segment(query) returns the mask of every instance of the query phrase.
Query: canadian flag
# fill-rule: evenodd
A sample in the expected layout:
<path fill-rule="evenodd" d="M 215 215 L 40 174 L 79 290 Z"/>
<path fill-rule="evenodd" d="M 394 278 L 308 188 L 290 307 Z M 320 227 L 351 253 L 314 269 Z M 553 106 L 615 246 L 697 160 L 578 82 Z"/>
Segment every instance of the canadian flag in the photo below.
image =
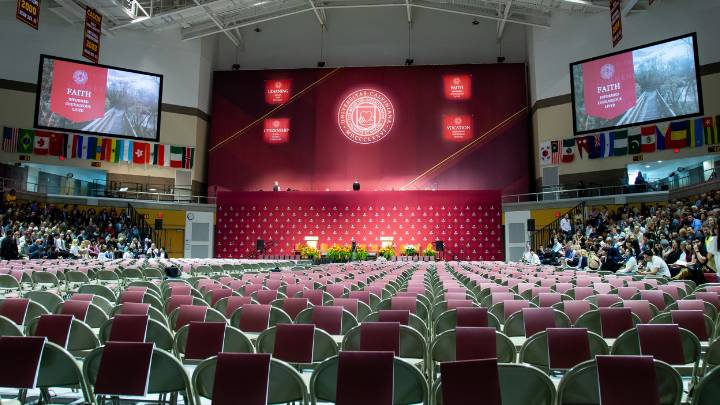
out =
<path fill-rule="evenodd" d="M 33 153 L 39 155 L 47 155 L 49 152 L 50 134 L 45 132 L 37 131 L 34 138 L 34 147 Z"/>

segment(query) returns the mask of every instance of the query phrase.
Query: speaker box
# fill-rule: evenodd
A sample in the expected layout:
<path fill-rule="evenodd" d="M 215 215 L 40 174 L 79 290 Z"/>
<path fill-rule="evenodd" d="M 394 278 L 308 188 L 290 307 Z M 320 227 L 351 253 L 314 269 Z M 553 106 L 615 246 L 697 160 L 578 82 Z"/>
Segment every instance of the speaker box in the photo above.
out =
<path fill-rule="evenodd" d="M 441 240 L 436 240 L 435 243 L 435 247 L 436 251 L 444 251 L 444 242 Z"/>
<path fill-rule="evenodd" d="M 259 251 L 263 251 L 265 247 L 265 243 L 264 239 L 257 239 L 256 244 L 256 250 Z"/>
<path fill-rule="evenodd" d="M 156 218 L 155 221 L 155 229 L 157 230 L 161 230 L 163 227 L 163 220 L 160 218 Z"/>
<path fill-rule="evenodd" d="M 534 232 L 535 230 L 535 219 L 531 218 L 527 220 L 527 231 L 530 232 Z"/>

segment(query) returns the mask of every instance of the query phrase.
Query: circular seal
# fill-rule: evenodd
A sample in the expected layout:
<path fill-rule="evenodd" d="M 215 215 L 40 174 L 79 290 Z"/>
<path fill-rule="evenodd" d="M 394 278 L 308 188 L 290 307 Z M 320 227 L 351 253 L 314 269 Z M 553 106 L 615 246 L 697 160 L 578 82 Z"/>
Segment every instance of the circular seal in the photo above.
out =
<path fill-rule="evenodd" d="M 283 85 L 283 83 L 279 80 L 275 82 L 274 87 L 278 89 L 280 89 Z"/>
<path fill-rule="evenodd" d="M 278 128 L 280 126 L 280 122 L 278 120 L 274 120 L 272 124 L 273 127 Z"/>
<path fill-rule="evenodd" d="M 75 83 L 79 85 L 83 85 L 87 82 L 88 78 L 88 75 L 86 71 L 79 69 L 80 70 L 75 70 L 73 74 L 73 79 Z"/>
<path fill-rule="evenodd" d="M 462 119 L 459 117 L 455 117 L 454 120 L 454 124 L 456 125 L 460 125 L 462 123 Z"/>
<path fill-rule="evenodd" d="M 455 85 L 459 85 L 461 83 L 461 79 L 459 77 L 455 77 L 452 79 L 452 83 Z"/>
<path fill-rule="evenodd" d="M 612 64 L 604 64 L 600 69 L 600 73 L 601 77 L 605 80 L 607 80 L 611 79 L 614 75 L 615 71 L 615 66 Z"/>
<path fill-rule="evenodd" d="M 368 144 L 376 142 L 385 137 L 392 129 L 395 118 L 394 108 L 389 98 L 380 91 L 373 89 L 363 89 L 354 91 L 345 97 L 338 110 L 338 124 L 341 131 L 351 141 L 362 144 Z"/>

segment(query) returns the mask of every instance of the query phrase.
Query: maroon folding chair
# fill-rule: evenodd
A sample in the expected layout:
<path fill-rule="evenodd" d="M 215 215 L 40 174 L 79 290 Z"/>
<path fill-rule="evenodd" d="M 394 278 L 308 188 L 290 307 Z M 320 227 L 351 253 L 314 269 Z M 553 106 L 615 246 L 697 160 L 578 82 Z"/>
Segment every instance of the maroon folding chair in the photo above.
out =
<path fill-rule="evenodd" d="M 323 299 L 323 295 L 324 291 L 320 290 L 305 290 L 301 293 L 301 297 L 306 298 L 315 306 L 322 306 L 324 302 Z"/>
<path fill-rule="evenodd" d="M 526 300 L 511 300 L 507 301 L 503 301 L 503 310 L 505 321 L 514 313 L 520 311 L 525 308 L 529 308 L 532 306 L 530 302 Z"/>
<path fill-rule="evenodd" d="M 456 343 L 455 350 L 455 357 L 457 361 L 467 360 L 488 359 L 497 357 L 496 346 L 496 330 L 492 327 L 457 327 L 455 330 L 455 337 Z"/>
<path fill-rule="evenodd" d="M 536 333 L 544 331 L 548 328 L 552 328 L 556 327 L 554 309 L 550 308 L 523 308 L 522 311 L 525 333 L 525 337 L 530 337 Z"/>
<path fill-rule="evenodd" d="M 399 356 L 400 349 L 400 323 L 382 322 L 363 322 L 360 326 L 360 351 L 392 351 L 397 356 Z"/>
<path fill-rule="evenodd" d="M 226 326 L 226 322 L 198 322 L 194 321 L 189 323 L 184 356 L 185 360 L 203 360 L 216 355 L 223 351 Z"/>
<path fill-rule="evenodd" d="M 357 317 L 358 309 L 358 299 L 350 298 L 334 298 L 332 306 L 338 306 L 343 308 L 349 312 L 354 316 Z"/>
<path fill-rule="evenodd" d="M 391 302 L 390 309 L 397 310 L 409 310 L 413 314 L 417 313 L 417 297 L 402 297 L 396 296 L 391 298 Z"/>
<path fill-rule="evenodd" d="M 146 396 L 148 391 L 150 368 L 154 347 L 154 343 L 134 342 L 107 342 L 102 350 L 102 356 L 98 369 L 94 389 L 95 394 L 111 396 L 129 395 L 134 396 Z"/>
<path fill-rule="evenodd" d="M 583 300 L 570 300 L 566 301 L 563 301 L 562 305 L 563 307 L 563 311 L 570 319 L 572 324 L 574 325 L 578 318 L 583 314 L 591 310 L 591 303 L 587 301 Z"/>
<path fill-rule="evenodd" d="M 45 337 L 50 341 L 66 349 L 69 339 L 71 326 L 74 319 L 73 315 L 51 314 L 40 315 L 34 332 L 34 336 L 40 336 Z"/>
<path fill-rule="evenodd" d="M 538 307 L 551 307 L 555 304 L 562 302 L 562 293 L 539 293 L 538 296 Z"/>
<path fill-rule="evenodd" d="M 461 307 L 456 309 L 456 327 L 488 327 L 488 308 L 472 307 L 465 308 Z"/>
<path fill-rule="evenodd" d="M 319 329 L 321 329 L 333 335 L 338 335 L 342 334 L 342 328 L 343 308 L 330 306 L 326 307 L 316 306 L 312 310 L 311 319 L 312 323 Z"/>
<path fill-rule="evenodd" d="M 315 326 L 310 324 L 277 324 L 275 327 L 275 336 L 273 352 L 274 357 L 287 362 L 302 364 L 309 364 L 313 363 L 313 354 Z"/>
<path fill-rule="evenodd" d="M 653 316 L 653 309 L 651 306 L 652 304 L 647 300 L 623 300 L 623 307 L 630 308 L 633 313 L 638 316 L 642 323 L 649 323 Z"/>
<path fill-rule="evenodd" d="M 363 302 L 369 306 L 370 306 L 370 300 L 371 292 L 369 291 L 350 291 L 348 294 L 348 298 L 355 299 L 357 299 Z"/>
<path fill-rule="evenodd" d="M 596 360 L 600 400 L 603 405 L 656 405 L 660 404 L 658 389 L 656 380 L 654 359 L 650 356 L 596 356 Z M 632 380 L 632 390 L 628 386 L 628 380 Z"/>
<path fill-rule="evenodd" d="M 196 305 L 182 305 L 177 309 L 177 313 L 175 321 L 174 330 L 176 331 L 183 327 L 191 322 L 204 322 L 206 315 L 208 307 L 204 306 Z"/>
<path fill-rule="evenodd" d="M 547 337 L 549 368 L 553 370 L 564 370 L 569 369 L 580 363 L 592 359 L 587 328 L 546 328 Z"/>
<path fill-rule="evenodd" d="M 634 327 L 632 316 L 633 315 L 630 308 L 624 308 L 612 307 L 610 308 L 600 308 L 598 309 L 600 317 L 602 336 L 605 338 L 616 338 L 624 332 Z"/>
<path fill-rule="evenodd" d="M 255 298 L 258 303 L 263 305 L 267 304 L 271 304 L 274 300 L 278 298 L 278 290 L 261 290 L 254 293 Z"/>
<path fill-rule="evenodd" d="M 463 405 L 480 403 L 484 405 L 502 405 L 497 358 L 483 359 L 449 362 L 445 362 L 440 364 L 442 397 L 443 405 Z M 482 398 L 481 403 L 478 398 Z"/>
<path fill-rule="evenodd" d="M 641 300 L 647 300 L 658 308 L 658 310 L 662 311 L 666 308 L 665 293 L 660 290 L 641 290 L 639 292 Z"/>
<path fill-rule="evenodd" d="M 221 289 L 216 289 L 211 292 L 211 300 L 210 305 L 213 306 L 221 299 L 232 296 L 233 292 L 232 289 L 228 288 L 219 288 Z"/>
<path fill-rule="evenodd" d="M 271 305 L 253 304 L 247 304 L 242 306 L 242 310 L 238 327 L 241 331 L 245 332 L 258 333 L 263 331 L 268 328 L 271 309 Z"/>
<path fill-rule="evenodd" d="M 26 316 L 30 301 L 29 299 L 17 298 L 5 298 L 0 304 L 0 316 L 3 316 L 9 319 L 18 325 L 23 325 L 25 321 Z"/>
<path fill-rule="evenodd" d="M 338 364 L 336 396 L 335 405 L 392 405 L 394 389 L 394 357 L 392 352 L 363 352 L 341 351 L 339 355 Z"/>
<path fill-rule="evenodd" d="M 640 324 L 636 326 L 640 347 L 640 351 L 642 355 L 648 355 L 672 365 L 680 365 L 685 364 L 681 335 L 678 325 L 674 324 Z"/>
<path fill-rule="evenodd" d="M 617 293 L 620 298 L 624 300 L 629 300 L 633 298 L 639 291 L 637 288 L 633 287 L 619 287 Z"/>
<path fill-rule="evenodd" d="M 59 313 L 67 315 L 73 315 L 77 319 L 81 321 L 85 321 L 86 316 L 91 303 L 90 301 L 74 301 L 66 301 L 60 304 L 61 305 Z"/>
<path fill-rule="evenodd" d="M 170 314 L 176 309 L 183 305 L 193 305 L 193 297 L 190 295 L 176 295 L 169 297 L 166 306 L 166 314 Z"/>
<path fill-rule="evenodd" d="M 409 325 L 410 311 L 406 310 L 379 310 L 378 313 L 378 322 L 397 322 L 403 325 Z"/>
<path fill-rule="evenodd" d="M 238 405 L 238 399 L 242 398 L 242 405 L 266 405 L 268 398 L 268 388 L 271 358 L 271 354 L 261 353 L 219 353 L 217 358 L 212 395 L 212 404 L 217 405 Z"/>
<path fill-rule="evenodd" d="M 612 306 L 612 305 L 623 301 L 618 295 L 614 294 L 599 294 L 595 295 L 598 308 L 603 308 Z"/>
<path fill-rule="evenodd" d="M 248 304 L 252 304 L 252 298 L 249 296 L 229 296 L 228 299 L 225 311 L 226 318 L 230 319 L 235 311 L 243 306 Z"/>
<path fill-rule="evenodd" d="M 150 306 L 150 304 L 140 303 L 124 303 L 121 307 L 119 314 L 128 315 L 148 315 Z"/>
<path fill-rule="evenodd" d="M 307 298 L 285 298 L 283 301 L 282 308 L 290 317 L 293 321 L 297 315 L 303 310 L 310 306 L 309 302 Z"/>
<path fill-rule="evenodd" d="M 191 295 L 192 290 L 191 286 L 179 283 L 175 283 L 180 285 L 174 285 L 170 286 L 170 296 L 185 295 Z"/>
<path fill-rule="evenodd" d="M 2 367 L 0 367 L 0 387 L 20 389 L 33 389 L 36 387 L 42 355 L 46 340 L 46 338 L 38 336 L 4 336 L 0 338 L 0 357 L 2 360 Z"/>
<path fill-rule="evenodd" d="M 120 303 L 124 304 L 129 302 L 136 303 L 142 303 L 144 299 L 145 293 L 144 291 L 125 291 L 120 294 Z"/>
<path fill-rule="evenodd" d="M 706 316 L 704 310 L 671 310 L 671 316 L 672 322 L 673 322 L 681 327 L 690 331 L 697 336 L 700 341 L 708 341 L 709 337 L 712 336 L 712 330 L 708 330 L 705 320 Z"/>
<path fill-rule="evenodd" d="M 135 315 L 117 314 L 111 319 L 112 325 L 110 335 L 107 341 L 134 342 L 144 342 L 146 337 L 147 329 L 149 318 L 148 314 L 142 315 Z"/>

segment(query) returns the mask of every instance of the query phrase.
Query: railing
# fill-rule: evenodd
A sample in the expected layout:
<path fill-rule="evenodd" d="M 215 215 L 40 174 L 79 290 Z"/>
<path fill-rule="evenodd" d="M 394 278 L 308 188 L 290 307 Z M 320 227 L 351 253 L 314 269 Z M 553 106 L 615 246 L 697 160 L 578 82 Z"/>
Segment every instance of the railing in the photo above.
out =
<path fill-rule="evenodd" d="M 661 191 L 655 189 L 650 185 L 619 185 L 617 186 L 606 186 L 589 188 L 563 189 L 534 193 L 507 195 L 502 196 L 502 203 L 513 203 L 530 202 L 551 201 L 565 199 L 576 199 L 616 195 L 644 193 L 648 192 Z"/>
<path fill-rule="evenodd" d="M 553 236 L 555 235 L 560 228 L 560 221 L 565 215 L 569 215 L 569 220 L 573 222 L 576 215 L 581 215 L 584 222 L 585 212 L 585 202 L 581 202 L 581 203 L 570 209 L 554 220 L 554 221 L 540 229 L 532 233 L 531 238 L 531 245 L 533 250 L 536 251 L 549 245 L 552 241 Z"/>

